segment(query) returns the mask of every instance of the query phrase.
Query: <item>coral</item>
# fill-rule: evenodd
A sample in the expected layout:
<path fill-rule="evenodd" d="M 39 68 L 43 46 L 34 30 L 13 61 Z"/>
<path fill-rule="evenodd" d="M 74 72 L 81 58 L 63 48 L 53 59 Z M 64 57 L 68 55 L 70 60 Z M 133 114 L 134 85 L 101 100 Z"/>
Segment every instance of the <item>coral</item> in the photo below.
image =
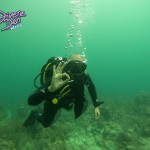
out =
<path fill-rule="evenodd" d="M 150 105 L 150 94 L 138 94 L 140 95 L 136 95 L 134 99 L 133 99 L 136 105 L 139 106 L 143 105 L 147 106 Z"/>
<path fill-rule="evenodd" d="M 0 149 L 3 150 L 16 150 L 15 145 L 12 140 L 10 140 L 3 136 L 3 137 L 0 138 Z"/>
<path fill-rule="evenodd" d="M 117 141 L 123 146 L 125 146 L 130 144 L 134 141 L 133 140 L 132 134 L 126 132 L 122 132 L 120 133 L 119 133 L 117 137 Z"/>
<path fill-rule="evenodd" d="M 102 111 L 104 121 L 108 121 L 111 120 L 111 119 L 113 115 L 111 114 L 113 114 L 112 109 L 108 106 L 107 106 L 103 108 Z"/>
<path fill-rule="evenodd" d="M 31 109 L 28 107 L 24 107 L 24 105 L 20 104 L 16 108 L 12 108 L 17 112 L 12 112 L 11 110 L 3 108 L 0 112 L 0 131 L 1 135 L 0 140 L 0 149 L 7 150 L 13 150 L 17 149 L 22 150 L 32 149 L 41 150 L 49 150 L 47 149 L 56 150 L 60 149 L 63 150 L 114 150 L 118 149 L 127 150 L 149 150 L 150 136 L 150 121 L 149 117 L 150 113 L 149 96 L 147 93 L 146 95 L 140 94 L 134 98 L 123 102 L 122 97 L 118 98 L 118 96 L 116 101 L 113 99 L 107 100 L 105 104 L 101 106 L 101 116 L 99 120 L 95 120 L 94 115 L 94 107 L 90 104 L 88 108 L 82 115 L 82 116 L 75 120 L 74 117 L 74 113 L 73 109 L 69 111 L 63 110 L 59 111 L 52 125 L 48 128 L 44 128 L 40 123 L 36 123 L 36 124 L 28 128 L 23 128 L 22 124 Z M 41 106 L 37 108 L 41 110 Z"/>
<path fill-rule="evenodd" d="M 148 119 L 144 121 L 141 125 L 141 136 L 144 137 L 149 137 L 150 139 L 150 119 Z"/>

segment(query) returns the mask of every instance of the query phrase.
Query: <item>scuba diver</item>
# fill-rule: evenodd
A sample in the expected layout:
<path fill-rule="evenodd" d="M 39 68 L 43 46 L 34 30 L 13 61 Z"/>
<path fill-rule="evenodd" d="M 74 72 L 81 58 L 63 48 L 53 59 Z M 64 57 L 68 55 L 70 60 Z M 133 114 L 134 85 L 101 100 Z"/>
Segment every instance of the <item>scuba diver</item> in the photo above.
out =
<path fill-rule="evenodd" d="M 27 127 L 34 124 L 36 120 L 41 123 L 44 127 L 49 127 L 50 125 L 53 121 L 58 110 L 62 108 L 67 109 L 65 110 L 70 110 L 74 108 L 75 119 L 79 117 L 82 114 L 87 103 L 84 92 L 84 85 L 86 85 L 90 94 L 93 104 L 95 108 L 95 117 L 97 120 L 100 116 L 100 110 L 99 106 L 103 103 L 98 100 L 96 90 L 92 80 L 89 75 L 86 71 L 87 63 L 86 65 L 86 60 L 84 56 L 79 54 L 73 54 L 68 61 L 66 58 L 60 57 L 54 57 L 50 58 L 46 64 L 42 67 L 40 75 L 41 86 L 29 96 L 28 100 L 28 104 L 34 106 L 39 104 L 44 101 L 44 109 L 42 114 L 41 114 L 36 110 L 32 110 L 22 126 Z"/>

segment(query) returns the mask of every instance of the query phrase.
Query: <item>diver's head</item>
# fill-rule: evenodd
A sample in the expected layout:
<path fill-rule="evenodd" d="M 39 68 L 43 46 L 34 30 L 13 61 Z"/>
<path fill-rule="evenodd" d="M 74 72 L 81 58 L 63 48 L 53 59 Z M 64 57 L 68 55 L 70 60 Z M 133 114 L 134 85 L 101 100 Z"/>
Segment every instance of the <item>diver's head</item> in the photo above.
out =
<path fill-rule="evenodd" d="M 69 59 L 69 61 L 77 61 L 86 62 L 85 56 L 80 54 L 72 54 Z"/>
<path fill-rule="evenodd" d="M 67 66 L 67 70 L 71 73 L 75 75 L 80 75 L 84 73 L 86 69 L 87 66 L 85 57 L 83 56 L 85 55 L 77 54 L 72 54 L 69 59 L 68 62 Z"/>

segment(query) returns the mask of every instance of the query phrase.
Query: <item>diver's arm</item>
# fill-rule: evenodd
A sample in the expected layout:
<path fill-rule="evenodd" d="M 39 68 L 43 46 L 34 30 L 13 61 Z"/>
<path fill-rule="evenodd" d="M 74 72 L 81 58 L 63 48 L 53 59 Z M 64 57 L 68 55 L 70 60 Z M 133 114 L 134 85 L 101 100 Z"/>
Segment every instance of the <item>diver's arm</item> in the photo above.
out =
<path fill-rule="evenodd" d="M 85 83 L 87 86 L 89 92 L 92 99 L 93 104 L 95 107 L 99 106 L 104 102 L 101 102 L 98 100 L 95 86 L 92 80 L 89 75 L 90 74 L 86 74 Z"/>
<path fill-rule="evenodd" d="M 62 71 L 67 64 L 67 62 L 66 62 L 63 64 L 60 62 L 57 67 L 57 69 L 55 65 L 53 67 L 53 75 L 48 82 L 41 86 L 40 89 L 36 90 L 34 93 L 29 96 L 28 100 L 28 104 L 31 105 L 37 105 L 41 103 L 44 99 L 48 99 L 52 98 L 59 88 L 66 84 L 70 79 L 69 75 L 65 73 L 62 73 Z M 63 77 L 67 78 L 64 80 L 62 80 Z"/>
<path fill-rule="evenodd" d="M 95 111 L 94 109 L 95 113 L 95 119 L 99 119 L 100 115 L 100 110 L 99 106 L 104 102 L 100 102 L 97 98 L 97 94 L 96 91 L 95 86 L 92 80 L 88 74 L 86 74 L 85 83 L 88 87 L 88 90 L 91 96 L 93 103 L 94 107 L 95 105 Z"/>
<path fill-rule="evenodd" d="M 28 104 L 33 106 L 36 105 L 40 104 L 43 100 L 44 102 L 45 97 L 46 99 L 47 94 L 45 94 L 45 91 L 41 90 L 37 90 L 35 91 L 29 96 L 28 100 Z"/>
<path fill-rule="evenodd" d="M 53 67 L 53 75 L 51 81 L 51 83 L 48 87 L 48 91 L 52 93 L 56 92 L 57 90 L 66 84 L 67 84 L 70 79 L 70 77 L 67 73 L 63 73 L 63 70 L 67 64 L 67 62 L 64 63 L 60 62 L 57 67 L 57 69 L 55 65 Z M 64 80 L 62 79 L 65 78 Z"/>

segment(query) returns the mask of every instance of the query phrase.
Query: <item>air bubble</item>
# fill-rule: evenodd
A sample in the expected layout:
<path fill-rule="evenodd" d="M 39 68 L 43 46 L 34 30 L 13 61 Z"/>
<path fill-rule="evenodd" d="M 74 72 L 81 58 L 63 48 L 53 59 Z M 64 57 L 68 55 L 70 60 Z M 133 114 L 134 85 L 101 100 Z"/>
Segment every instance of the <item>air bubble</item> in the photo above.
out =
<path fill-rule="evenodd" d="M 69 14 L 72 14 L 74 12 L 70 11 L 69 10 Z"/>
<path fill-rule="evenodd" d="M 82 23 L 82 19 L 81 21 L 80 19 L 78 23 L 81 24 Z"/>
<path fill-rule="evenodd" d="M 74 35 L 72 34 L 68 35 L 71 37 Z"/>

